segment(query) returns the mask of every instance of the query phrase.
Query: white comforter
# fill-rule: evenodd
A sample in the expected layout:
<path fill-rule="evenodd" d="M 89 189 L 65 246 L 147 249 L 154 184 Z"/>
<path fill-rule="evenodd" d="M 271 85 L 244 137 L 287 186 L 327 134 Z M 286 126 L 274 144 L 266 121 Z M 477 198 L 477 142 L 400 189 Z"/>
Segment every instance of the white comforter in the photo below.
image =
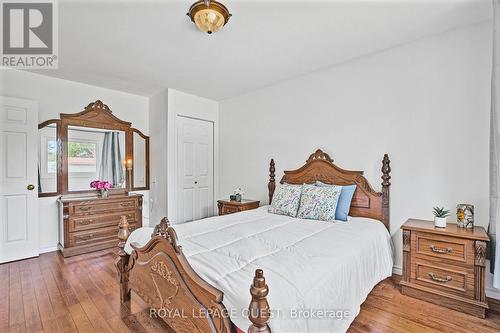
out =
<path fill-rule="evenodd" d="M 269 325 L 274 333 L 345 332 L 360 310 L 360 305 L 377 283 L 391 275 L 393 265 L 391 239 L 383 224 L 366 218 L 352 218 L 347 222 L 328 222 L 299 219 L 267 213 L 267 206 L 257 209 L 230 215 L 210 218 L 174 226 L 185 255 L 194 269 L 203 279 L 224 292 L 224 304 L 230 312 L 232 322 L 245 332 L 250 323 L 243 312 L 248 307 L 250 300 L 249 288 L 256 268 L 262 268 L 270 290 L 268 301 L 274 313 Z M 131 254 L 130 242 L 145 245 L 150 239 L 153 228 L 141 228 L 133 232 L 127 242 L 125 250 Z"/>

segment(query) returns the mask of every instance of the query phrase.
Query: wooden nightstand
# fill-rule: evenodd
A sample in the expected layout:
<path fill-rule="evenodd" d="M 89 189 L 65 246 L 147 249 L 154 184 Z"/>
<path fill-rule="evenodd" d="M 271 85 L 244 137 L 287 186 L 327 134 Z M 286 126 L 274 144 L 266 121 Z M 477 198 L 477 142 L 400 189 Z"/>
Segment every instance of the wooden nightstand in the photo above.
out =
<path fill-rule="evenodd" d="M 490 239 L 482 226 L 471 229 L 458 228 L 456 224 L 447 224 L 447 228 L 435 228 L 433 221 L 410 219 L 402 225 L 403 235 L 403 276 L 401 282 L 402 294 L 417 298 L 477 316 L 484 319 L 488 306 L 485 294 L 485 265 L 486 243 Z"/>
<path fill-rule="evenodd" d="M 254 209 L 259 207 L 260 201 L 250 200 L 242 200 L 241 202 L 225 200 L 218 200 L 218 211 L 219 215 L 225 215 L 243 211 L 248 210 Z"/>

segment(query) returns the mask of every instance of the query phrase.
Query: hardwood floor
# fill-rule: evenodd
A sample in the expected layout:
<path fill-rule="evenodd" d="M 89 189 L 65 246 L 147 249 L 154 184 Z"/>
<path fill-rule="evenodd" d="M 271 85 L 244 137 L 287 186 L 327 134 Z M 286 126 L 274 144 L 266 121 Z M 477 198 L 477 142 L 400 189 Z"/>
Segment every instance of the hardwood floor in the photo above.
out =
<path fill-rule="evenodd" d="M 58 252 L 44 254 L 36 258 L 0 265 L 0 332 L 172 332 L 163 322 L 150 318 L 146 305 L 137 297 L 132 296 L 131 310 L 120 306 L 118 286 L 114 264 L 114 250 L 105 250 L 64 259 Z M 469 333 L 473 332 L 496 333 L 500 332 L 500 314 L 489 313 L 486 320 L 481 319 L 401 295 L 395 282 L 391 279 L 386 279 L 375 288 L 361 307 L 361 312 L 351 326 L 348 332 L 438 332 Z"/>

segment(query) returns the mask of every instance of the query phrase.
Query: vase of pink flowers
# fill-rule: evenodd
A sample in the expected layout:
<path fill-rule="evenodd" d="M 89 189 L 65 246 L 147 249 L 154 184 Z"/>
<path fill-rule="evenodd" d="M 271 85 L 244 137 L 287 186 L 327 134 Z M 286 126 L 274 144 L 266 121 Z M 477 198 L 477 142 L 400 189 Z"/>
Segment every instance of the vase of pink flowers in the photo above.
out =
<path fill-rule="evenodd" d="M 109 194 L 109 189 L 113 188 L 110 182 L 106 181 L 95 180 L 90 183 L 90 187 L 96 189 L 99 193 L 101 198 L 107 198 Z"/>

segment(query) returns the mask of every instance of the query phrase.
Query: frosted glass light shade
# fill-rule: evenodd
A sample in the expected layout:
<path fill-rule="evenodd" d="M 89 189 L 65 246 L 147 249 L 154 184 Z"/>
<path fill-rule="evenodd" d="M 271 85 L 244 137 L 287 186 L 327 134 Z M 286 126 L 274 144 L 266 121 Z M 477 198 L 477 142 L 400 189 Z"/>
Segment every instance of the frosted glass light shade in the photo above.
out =
<path fill-rule="evenodd" d="M 198 1 L 192 5 L 187 15 L 188 15 L 198 28 L 200 30 L 209 34 L 219 31 L 227 22 L 231 16 L 227 8 L 222 4 L 216 1 L 206 1 L 202 0 Z"/>

